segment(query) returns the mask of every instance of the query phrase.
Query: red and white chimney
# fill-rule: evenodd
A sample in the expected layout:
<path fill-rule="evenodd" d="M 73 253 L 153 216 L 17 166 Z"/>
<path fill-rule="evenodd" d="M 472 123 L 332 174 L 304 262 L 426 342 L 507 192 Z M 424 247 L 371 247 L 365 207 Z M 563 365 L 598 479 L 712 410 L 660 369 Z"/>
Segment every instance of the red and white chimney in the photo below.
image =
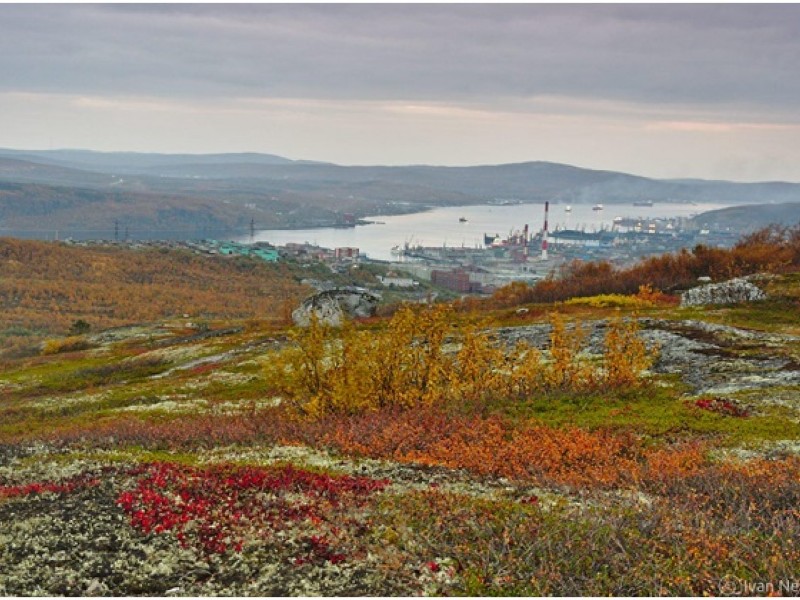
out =
<path fill-rule="evenodd" d="M 545 214 L 543 231 L 541 260 L 548 260 L 548 224 L 549 202 L 545 202 Z"/>

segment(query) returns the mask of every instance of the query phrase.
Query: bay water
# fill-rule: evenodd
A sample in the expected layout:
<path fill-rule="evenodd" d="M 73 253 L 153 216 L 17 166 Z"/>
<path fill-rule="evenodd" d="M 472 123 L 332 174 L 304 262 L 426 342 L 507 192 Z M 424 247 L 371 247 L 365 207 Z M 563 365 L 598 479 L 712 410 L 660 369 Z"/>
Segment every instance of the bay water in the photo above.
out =
<path fill-rule="evenodd" d="M 435 208 L 424 212 L 400 215 L 378 215 L 367 218 L 372 224 L 346 228 L 318 228 L 283 230 L 256 230 L 254 237 L 241 238 L 240 242 L 263 241 L 280 246 L 290 243 L 309 243 L 328 248 L 345 247 L 356 247 L 369 258 L 377 260 L 395 260 L 391 248 L 405 245 L 432 247 L 483 247 L 484 235 L 507 237 L 511 231 L 521 231 L 527 223 L 531 234 L 541 231 L 544 220 L 544 204 L 518 204 L 514 205 L 481 205 Z M 688 217 L 707 211 L 723 208 L 727 205 L 708 203 L 699 204 L 657 203 L 652 206 L 634 206 L 630 204 L 605 205 L 602 210 L 593 210 L 592 205 L 572 205 L 569 213 L 564 204 L 550 205 L 549 229 L 579 229 L 591 232 L 612 228 L 614 217 L 646 219 Z"/>

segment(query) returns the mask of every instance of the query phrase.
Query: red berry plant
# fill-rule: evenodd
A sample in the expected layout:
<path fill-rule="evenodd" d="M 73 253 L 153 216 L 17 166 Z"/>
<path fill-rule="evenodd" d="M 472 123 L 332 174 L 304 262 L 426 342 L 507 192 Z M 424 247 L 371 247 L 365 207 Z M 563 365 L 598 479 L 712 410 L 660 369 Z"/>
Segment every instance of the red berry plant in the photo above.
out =
<path fill-rule="evenodd" d="M 131 525 L 146 534 L 173 534 L 183 547 L 192 547 L 206 555 L 243 551 L 252 544 L 272 544 L 291 551 L 288 557 L 295 565 L 329 562 L 336 564 L 349 558 L 346 540 L 356 538 L 366 527 L 359 518 L 359 509 L 363 508 L 373 493 L 383 490 L 390 482 L 362 477 L 340 476 L 313 473 L 290 466 L 265 468 L 226 465 L 200 468 L 170 463 L 150 463 L 138 467 L 131 472 L 137 479 L 134 489 L 123 491 L 116 502 L 129 517 Z"/>
<path fill-rule="evenodd" d="M 43 481 L 35 482 L 19 485 L 0 485 L 0 500 L 7 498 L 25 497 L 33 495 L 39 495 L 47 493 L 60 494 L 69 494 L 77 490 L 98 485 L 100 481 L 97 477 L 89 474 L 82 474 L 63 481 Z"/>
<path fill-rule="evenodd" d="M 718 397 L 703 396 L 695 401 L 695 406 L 701 409 L 717 413 L 728 416 L 737 417 L 747 417 L 749 414 L 747 409 L 741 407 L 729 399 Z"/>

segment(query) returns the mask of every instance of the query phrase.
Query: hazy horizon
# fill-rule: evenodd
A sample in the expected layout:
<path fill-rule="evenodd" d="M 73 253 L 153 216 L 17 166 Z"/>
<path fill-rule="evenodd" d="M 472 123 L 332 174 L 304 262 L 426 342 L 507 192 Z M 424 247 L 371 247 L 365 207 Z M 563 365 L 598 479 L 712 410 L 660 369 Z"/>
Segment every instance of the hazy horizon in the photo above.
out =
<path fill-rule="evenodd" d="M 259 4 L 237 5 L 46 5 L 0 4 L 0 147 L 24 150 L 69 149 L 190 154 L 256 152 L 343 165 L 427 165 L 460 166 L 545 161 L 658 178 L 697 178 L 736 181 L 800 181 L 800 112 L 796 111 L 800 88 L 795 69 L 800 62 L 800 5 L 499 5 Z"/>
<path fill-rule="evenodd" d="M 313 158 L 298 156 L 289 156 L 276 152 L 271 152 L 247 150 L 224 152 L 164 152 L 141 150 L 98 150 L 91 148 L 20 148 L 0 147 L 0 151 L 25 152 L 37 153 L 42 152 L 86 152 L 104 154 L 124 154 L 177 156 L 181 155 L 192 156 L 233 155 L 244 154 L 257 154 L 265 156 L 274 156 L 295 161 L 316 163 L 345 167 L 415 167 L 419 166 L 428 167 L 443 167 L 464 168 L 488 166 L 499 166 L 511 164 L 544 163 L 549 163 L 588 170 L 617 172 L 628 175 L 645 177 L 656 180 L 682 180 L 725 181 L 733 183 L 800 183 L 800 180 L 760 180 L 738 181 L 730 179 L 691 177 L 651 177 L 634 172 L 618 171 L 611 169 L 602 169 L 582 164 L 552 161 L 541 159 L 526 161 L 516 161 L 508 163 L 496 163 L 485 162 L 469 164 L 453 164 L 447 165 L 431 163 L 403 163 L 395 164 L 373 163 L 362 163 L 346 164 L 329 161 L 319 161 Z"/>

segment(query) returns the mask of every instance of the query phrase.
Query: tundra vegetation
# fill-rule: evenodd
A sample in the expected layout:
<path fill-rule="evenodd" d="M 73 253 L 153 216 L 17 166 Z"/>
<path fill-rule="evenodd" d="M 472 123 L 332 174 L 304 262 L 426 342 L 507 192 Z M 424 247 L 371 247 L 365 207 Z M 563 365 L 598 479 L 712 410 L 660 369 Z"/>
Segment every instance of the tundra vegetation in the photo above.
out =
<path fill-rule="evenodd" d="M 0 381 L 0 595 L 719 595 L 731 581 L 769 583 L 774 592 L 797 580 L 800 569 L 800 267 L 797 231 L 773 228 L 745 239 L 733 250 L 701 249 L 648 261 L 623 272 L 601 265 L 575 265 L 560 276 L 531 287 L 514 284 L 488 300 L 386 309 L 387 315 L 333 329 L 316 322 L 299 331 L 285 324 L 282 294 L 266 295 L 261 309 L 241 301 L 234 271 L 226 309 L 197 324 L 166 312 L 144 315 L 132 300 L 150 283 L 130 283 L 131 299 L 115 308 L 115 321 L 72 327 L 66 318 L 59 333 L 4 357 Z M 680 308 L 675 292 L 705 274 L 716 280 L 753 273 L 768 298 L 755 304 Z M 141 260 L 120 251 L 106 253 L 103 270 L 119 273 L 126 261 Z M 193 282 L 171 279 L 175 297 L 191 293 Z M 91 250 L 75 249 L 74 261 L 97 260 Z M 15 327 L 32 326 L 19 311 Z"/>

